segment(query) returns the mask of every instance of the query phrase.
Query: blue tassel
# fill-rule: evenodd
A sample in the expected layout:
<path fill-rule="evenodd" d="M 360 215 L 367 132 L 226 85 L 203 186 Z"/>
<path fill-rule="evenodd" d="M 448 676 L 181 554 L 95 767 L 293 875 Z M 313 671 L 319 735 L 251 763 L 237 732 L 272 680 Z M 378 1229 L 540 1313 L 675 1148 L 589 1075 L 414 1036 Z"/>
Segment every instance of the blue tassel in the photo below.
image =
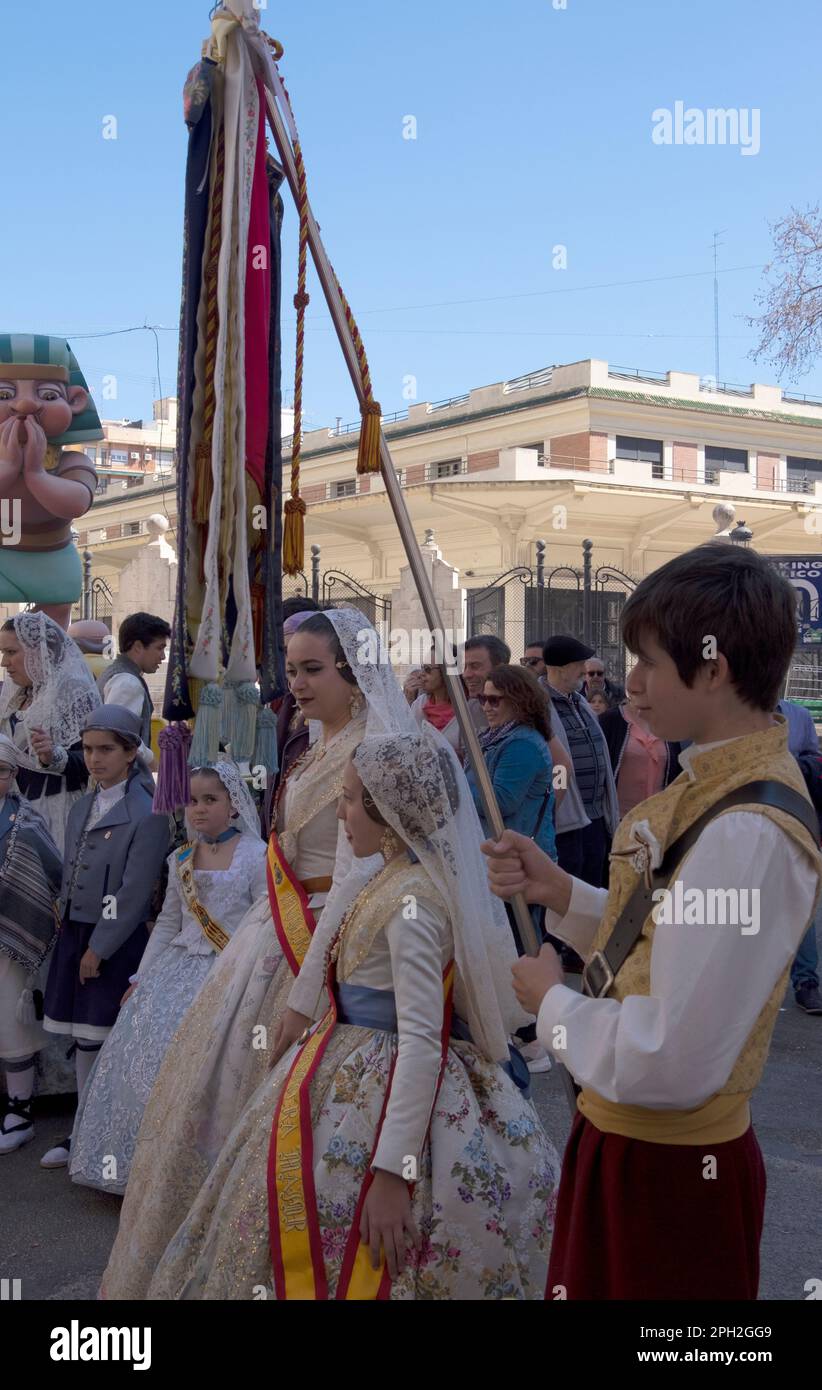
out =
<path fill-rule="evenodd" d="M 264 768 L 266 775 L 266 786 L 270 785 L 278 770 L 277 723 L 277 716 L 265 705 L 258 711 L 256 737 L 252 762 L 252 771 L 258 768 Z"/>
<path fill-rule="evenodd" d="M 259 691 L 252 682 L 226 682 L 224 688 L 224 698 L 222 724 L 222 740 L 224 745 L 230 748 L 233 761 L 239 763 L 249 760 L 253 754 L 257 716 L 259 709 Z"/>
<path fill-rule="evenodd" d="M 188 760 L 191 767 L 211 765 L 219 759 L 223 693 L 219 685 L 209 682 L 202 691 L 195 720 L 194 733 Z"/>

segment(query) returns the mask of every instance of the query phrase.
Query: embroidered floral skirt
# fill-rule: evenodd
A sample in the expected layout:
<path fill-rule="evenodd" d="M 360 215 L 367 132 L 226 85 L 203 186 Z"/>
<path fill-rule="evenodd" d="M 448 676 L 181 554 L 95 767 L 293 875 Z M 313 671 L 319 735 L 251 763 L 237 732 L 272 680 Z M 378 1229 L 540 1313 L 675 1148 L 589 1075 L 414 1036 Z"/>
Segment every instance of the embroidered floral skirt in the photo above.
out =
<path fill-rule="evenodd" d="M 249 911 L 220 956 L 170 1044 L 143 1115 L 116 1240 L 102 1284 L 102 1296 L 109 1299 L 144 1298 L 158 1259 L 192 1206 L 245 1103 L 269 1070 L 267 1042 L 287 1001 L 294 978 L 277 942 L 267 901 L 262 900 Z"/>
<path fill-rule="evenodd" d="M 451 1046 L 413 1199 L 413 1214 L 422 1237 L 422 1248 L 391 1288 L 391 1299 L 495 1300 L 543 1298 L 560 1161 L 533 1107 L 501 1069 L 482 1058 L 472 1044 L 456 1042 Z M 269 1243 L 267 1169 L 272 1120 L 280 1090 L 295 1055 L 292 1049 L 258 1088 L 233 1131 L 189 1215 L 160 1260 L 147 1294 L 150 1299 L 241 1300 L 274 1296 Z M 347 1236 L 373 1148 L 397 1041 L 395 1034 L 338 1024 L 312 1084 L 314 1179 L 330 1297 L 334 1296 Z"/>
<path fill-rule="evenodd" d="M 72 1135 L 70 1177 L 79 1184 L 119 1194 L 125 1191 L 143 1114 L 169 1044 L 215 963 L 215 954 L 193 954 L 172 944 L 161 953 L 119 1013 L 118 1019 L 100 1051 L 80 1099 Z"/>

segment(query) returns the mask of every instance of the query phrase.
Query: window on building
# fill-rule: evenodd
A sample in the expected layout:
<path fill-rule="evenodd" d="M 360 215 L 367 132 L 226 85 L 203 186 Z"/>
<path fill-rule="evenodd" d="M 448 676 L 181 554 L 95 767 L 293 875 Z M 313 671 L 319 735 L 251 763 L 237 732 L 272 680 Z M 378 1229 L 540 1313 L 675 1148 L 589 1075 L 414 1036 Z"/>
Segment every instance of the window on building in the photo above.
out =
<path fill-rule="evenodd" d="M 334 498 L 340 498 L 356 496 L 356 480 L 337 481 L 332 486 Z"/>
<path fill-rule="evenodd" d="M 537 441 L 539 442 L 517 446 L 537 453 L 537 463 L 541 466 L 545 466 L 545 458 L 546 450 L 545 441 Z"/>
<path fill-rule="evenodd" d="M 130 477 L 126 480 L 128 489 L 144 485 L 144 477 L 142 476 Z"/>
<path fill-rule="evenodd" d="M 648 439 L 640 437 L 616 436 L 616 458 L 641 462 L 650 462 L 652 466 L 652 477 L 662 479 L 664 474 L 663 461 L 664 456 L 663 447 L 663 441 Z"/>
<path fill-rule="evenodd" d="M 813 493 L 816 481 L 822 481 L 822 459 L 806 458 L 795 456 L 787 456 L 787 483 L 788 491 Z"/>
<path fill-rule="evenodd" d="M 126 464 L 128 461 L 128 451 L 126 450 L 111 449 L 109 453 L 109 462 L 112 464 Z"/>
<path fill-rule="evenodd" d="M 748 472 L 748 451 L 741 449 L 735 449 L 722 446 L 705 446 L 705 463 L 706 481 L 709 475 L 723 471 L 729 471 Z"/>
<path fill-rule="evenodd" d="M 461 470 L 461 459 L 454 459 L 450 460 L 436 462 L 433 466 L 432 471 L 434 478 L 438 479 L 452 477 L 458 475 Z"/>
<path fill-rule="evenodd" d="M 138 536 L 141 532 L 141 524 L 138 520 L 133 522 L 126 522 L 123 526 L 123 536 Z"/>

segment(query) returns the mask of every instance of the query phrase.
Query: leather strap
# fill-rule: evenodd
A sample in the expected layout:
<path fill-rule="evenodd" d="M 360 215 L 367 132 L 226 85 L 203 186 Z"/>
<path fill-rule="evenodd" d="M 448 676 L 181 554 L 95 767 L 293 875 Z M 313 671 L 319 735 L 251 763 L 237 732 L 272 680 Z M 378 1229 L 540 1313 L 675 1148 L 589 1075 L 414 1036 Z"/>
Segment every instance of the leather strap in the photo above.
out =
<path fill-rule="evenodd" d="M 659 866 L 652 872 L 650 886 L 644 879 L 640 881 L 620 915 L 604 947 L 592 957 L 583 974 L 583 991 L 592 997 L 601 997 L 609 988 L 640 936 L 643 925 L 654 905 L 653 892 L 668 886 L 683 858 L 694 844 L 707 824 L 724 812 L 738 805 L 762 805 L 781 810 L 799 820 L 811 834 L 815 843 L 819 842 L 819 821 L 813 806 L 802 794 L 775 780 L 758 780 L 746 784 L 723 797 L 693 822 L 667 849 Z"/>

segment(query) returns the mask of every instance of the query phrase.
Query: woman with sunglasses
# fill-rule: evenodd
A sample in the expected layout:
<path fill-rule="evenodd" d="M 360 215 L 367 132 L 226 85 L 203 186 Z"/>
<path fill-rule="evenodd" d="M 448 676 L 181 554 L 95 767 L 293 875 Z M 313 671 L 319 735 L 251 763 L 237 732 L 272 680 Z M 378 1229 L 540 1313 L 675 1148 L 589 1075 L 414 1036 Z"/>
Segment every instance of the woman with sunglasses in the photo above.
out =
<path fill-rule="evenodd" d="M 505 827 L 529 836 L 553 859 L 557 857 L 554 821 L 555 803 L 550 705 L 536 678 L 523 666 L 501 665 L 494 668 L 486 680 L 480 700 L 489 728 L 478 735 Z M 535 1027 L 520 1030 L 518 1036 L 525 1059 L 532 1071 L 549 1070 L 550 1058 L 536 1038 Z M 466 765 L 466 773 L 483 827 L 487 829 L 480 796 L 472 769 Z M 505 903 L 519 955 L 525 952 L 510 906 Z M 531 909 L 538 935 L 542 938 L 542 912 Z"/>

